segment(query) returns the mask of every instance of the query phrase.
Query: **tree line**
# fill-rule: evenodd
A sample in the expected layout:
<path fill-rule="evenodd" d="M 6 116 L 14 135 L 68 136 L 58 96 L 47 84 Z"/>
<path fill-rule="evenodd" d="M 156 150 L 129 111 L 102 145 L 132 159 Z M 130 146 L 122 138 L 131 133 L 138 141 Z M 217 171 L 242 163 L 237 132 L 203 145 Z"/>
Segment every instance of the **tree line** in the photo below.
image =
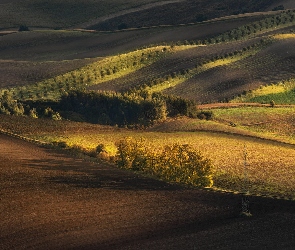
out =
<path fill-rule="evenodd" d="M 67 93 L 62 96 L 59 105 L 60 109 L 65 112 L 74 112 L 80 114 L 85 120 L 89 122 L 110 125 L 126 126 L 135 125 L 149 126 L 160 120 L 165 120 L 168 116 L 171 117 L 179 115 L 193 117 L 197 117 L 197 109 L 196 105 L 193 101 L 184 99 L 179 97 L 165 95 L 158 93 L 149 93 L 146 91 L 133 91 L 124 93 L 110 92 L 105 92 L 83 91 L 76 90 Z"/>

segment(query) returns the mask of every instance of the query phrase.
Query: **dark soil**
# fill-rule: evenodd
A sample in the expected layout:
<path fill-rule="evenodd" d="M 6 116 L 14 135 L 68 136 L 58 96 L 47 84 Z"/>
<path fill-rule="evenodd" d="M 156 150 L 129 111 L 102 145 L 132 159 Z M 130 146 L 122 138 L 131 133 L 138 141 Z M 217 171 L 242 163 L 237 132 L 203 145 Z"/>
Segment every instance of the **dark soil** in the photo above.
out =
<path fill-rule="evenodd" d="M 5 135 L 0 135 L 0 212 L 1 216 L 0 233 L 0 249 L 137 249 L 269 249 L 295 249 L 295 211 L 294 202 L 260 197 L 250 197 L 250 207 L 253 217 L 241 217 L 241 196 L 196 189 L 191 189 L 169 184 L 141 176 L 128 171 L 120 170 L 109 164 L 100 164 L 72 157 L 60 151 L 45 148 Z"/>

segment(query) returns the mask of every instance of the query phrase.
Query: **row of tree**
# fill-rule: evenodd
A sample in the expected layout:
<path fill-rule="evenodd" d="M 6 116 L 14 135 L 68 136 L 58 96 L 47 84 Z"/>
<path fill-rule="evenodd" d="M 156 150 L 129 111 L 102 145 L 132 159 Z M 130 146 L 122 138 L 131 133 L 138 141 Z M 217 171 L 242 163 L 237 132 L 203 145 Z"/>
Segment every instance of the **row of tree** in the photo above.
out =
<path fill-rule="evenodd" d="M 0 114 L 12 115 L 16 115 L 21 116 L 25 115 L 29 116 L 33 118 L 45 117 L 54 119 L 55 120 L 60 120 L 61 118 L 60 114 L 52 109 L 48 104 L 49 103 L 35 102 L 30 101 L 24 102 L 22 102 L 15 99 L 12 96 L 9 92 L 5 92 L 3 96 L 1 97 L 0 98 Z"/>
<path fill-rule="evenodd" d="M 102 124 L 123 126 L 130 125 L 138 125 L 148 126 L 152 124 L 156 121 L 167 119 L 167 116 L 174 116 L 181 115 L 193 117 L 197 117 L 197 109 L 196 104 L 192 101 L 178 97 L 168 96 L 157 93 L 150 94 L 146 91 L 135 91 L 126 93 L 83 91 L 72 91 L 63 95 L 59 104 L 59 108 L 64 111 L 69 111 L 77 113 L 83 116 L 85 120 L 89 122 Z"/>

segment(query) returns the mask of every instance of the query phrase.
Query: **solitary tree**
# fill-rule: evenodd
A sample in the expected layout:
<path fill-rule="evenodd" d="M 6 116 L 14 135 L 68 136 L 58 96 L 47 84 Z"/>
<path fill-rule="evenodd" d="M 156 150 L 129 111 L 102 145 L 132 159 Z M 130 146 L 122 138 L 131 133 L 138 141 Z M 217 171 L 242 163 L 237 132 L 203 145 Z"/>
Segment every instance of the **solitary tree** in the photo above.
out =
<path fill-rule="evenodd" d="M 29 31 L 29 28 L 25 25 L 21 25 L 19 28 L 20 33 L 21 32 L 24 31 Z"/>

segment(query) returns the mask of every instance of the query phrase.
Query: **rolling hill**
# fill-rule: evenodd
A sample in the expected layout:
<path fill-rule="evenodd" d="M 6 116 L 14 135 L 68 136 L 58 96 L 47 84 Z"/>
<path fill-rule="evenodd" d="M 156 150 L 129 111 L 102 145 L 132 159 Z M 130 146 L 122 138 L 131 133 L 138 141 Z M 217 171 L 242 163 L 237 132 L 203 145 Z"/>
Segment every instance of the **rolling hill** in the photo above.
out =
<path fill-rule="evenodd" d="M 97 1 L 87 0 L 76 0 L 72 1 L 66 0 L 62 1 L 58 0 L 53 0 L 49 2 L 44 0 L 30 0 L 24 1 L 12 0 L 14 1 L 1 0 L 0 17 L 0 29 L 15 28 L 21 25 L 26 25 L 30 27 L 49 28 L 61 28 L 78 27 L 83 28 L 88 27 L 101 30 L 111 30 L 118 29 L 118 26 L 123 23 L 128 27 L 132 28 L 136 27 L 172 24 L 173 25 L 177 24 L 208 20 L 213 18 L 248 12 L 264 11 L 268 9 L 273 5 L 275 8 L 278 1 L 272 0 L 249 1 L 243 0 L 236 1 L 228 0 L 221 2 L 217 0 L 210 1 L 174 0 L 159 1 L 151 0 L 142 0 L 138 1 L 132 0 L 125 1 L 119 0 L 114 0 L 110 1 L 104 0 Z M 290 8 L 291 3 L 286 3 L 286 8 Z"/>
<path fill-rule="evenodd" d="M 223 246 L 227 249 L 249 249 L 250 245 L 258 248 L 279 249 L 294 249 L 294 225 L 295 175 L 294 171 L 295 143 L 295 2 L 291 0 L 168 0 L 164 1 L 148 0 L 0 0 L 0 166 L 1 206 L 4 216 L 0 246 L 6 249 L 17 247 L 37 249 L 43 248 L 110 249 L 193 249 L 196 245 L 201 249 L 215 249 Z M 171 173 L 168 160 L 160 170 L 176 177 L 170 185 L 171 179 L 160 180 L 156 158 L 174 158 L 169 153 L 161 156 L 159 152 L 172 145 L 180 145 L 184 148 L 190 147 L 212 163 L 212 186 L 201 189 L 183 184 L 182 165 L 177 165 Z M 126 170 L 115 167 L 120 151 L 117 143 L 127 138 L 138 141 L 142 144 L 125 144 L 137 154 L 137 162 Z M 250 199 L 252 218 L 248 213 L 238 216 L 241 211 L 241 196 L 245 202 L 245 195 Z M 189 177 L 198 175 L 197 164 L 189 164 L 194 172 Z M 189 113 L 176 112 L 179 107 Z M 17 31 L 22 26 L 30 31 Z M 174 155 L 184 155 L 181 149 Z"/>
<path fill-rule="evenodd" d="M 172 14 L 163 15 L 168 17 L 157 26 L 141 27 L 119 30 L 92 30 L 98 28 L 104 18 L 102 13 L 97 19 L 90 15 L 88 20 L 77 18 L 75 24 L 70 19 L 62 25 L 62 29 L 54 30 L 49 22 L 41 28 L 36 26 L 25 32 L 5 31 L 0 38 L 0 92 L 4 97 L 8 93 L 21 101 L 42 100 L 57 101 L 63 93 L 76 89 L 123 92 L 133 89 L 174 95 L 196 101 L 199 104 L 217 102 L 230 102 L 253 101 L 257 94 L 261 96 L 281 92 L 288 92 L 291 100 L 294 87 L 294 78 L 295 12 L 290 1 L 260 1 L 250 7 L 254 12 L 228 16 L 244 2 L 239 0 L 231 8 L 225 9 L 220 5 L 213 5 L 209 8 L 204 1 L 198 1 L 208 12 L 215 10 L 209 20 L 183 24 L 179 23 L 167 24 Z M 242 141 L 252 138 L 266 140 L 271 144 L 275 141 L 279 142 L 279 148 L 286 144 L 293 145 L 293 106 L 287 107 L 280 106 L 272 112 L 265 107 L 264 111 L 247 109 L 235 110 L 247 117 L 255 117 L 244 121 L 232 110 L 213 110 L 213 121 L 196 122 L 182 118 L 158 123 L 151 127 L 149 131 L 172 132 L 192 132 L 205 130 L 208 138 L 216 133 L 240 135 Z M 169 11 L 178 6 L 181 12 L 188 8 L 190 1 L 167 1 L 159 2 L 143 1 L 136 5 L 134 1 L 129 1 L 115 10 L 108 9 L 112 21 L 121 16 L 130 19 L 130 15 L 137 17 L 135 12 L 149 14 L 169 7 Z M 46 127 L 40 128 L 32 134 L 23 131 L 32 128 L 31 120 L 25 121 L 18 117 L 7 123 L 2 122 L 2 127 L 13 132 L 27 135 L 34 138 L 46 137 L 49 143 L 55 140 L 63 140 L 62 136 L 51 131 L 51 135 L 46 134 Z M 9 2 L 10 6 L 31 4 L 30 12 L 40 10 L 42 1 Z M 77 6 L 82 6 L 80 1 L 75 1 L 76 5 L 64 0 L 64 6 L 72 6 L 73 16 Z M 44 5 L 44 11 L 55 11 L 52 6 L 57 7 L 53 3 Z M 285 10 L 268 11 L 280 5 L 291 9 Z M 229 150 L 228 145 L 222 145 L 221 152 Z M 92 21 L 91 31 L 85 25 L 88 21 Z M 80 125 L 70 123 L 75 132 Z M 22 129 L 18 128 L 18 122 L 24 123 Z M 7 6 L 8 2 L 1 1 L 2 6 Z M 270 121 L 271 125 L 267 126 L 265 121 Z M 286 104 L 283 99 L 279 104 Z M 285 160 L 286 169 L 289 161 Z M 85 1 L 85 9 L 89 7 Z M 292 100 L 287 104 L 295 104 Z M 69 134 L 68 141 L 73 135 Z M 113 23 L 108 19 L 109 25 Z M 266 87 L 272 85 L 273 89 Z M 142 133 L 141 130 L 134 133 Z"/>

